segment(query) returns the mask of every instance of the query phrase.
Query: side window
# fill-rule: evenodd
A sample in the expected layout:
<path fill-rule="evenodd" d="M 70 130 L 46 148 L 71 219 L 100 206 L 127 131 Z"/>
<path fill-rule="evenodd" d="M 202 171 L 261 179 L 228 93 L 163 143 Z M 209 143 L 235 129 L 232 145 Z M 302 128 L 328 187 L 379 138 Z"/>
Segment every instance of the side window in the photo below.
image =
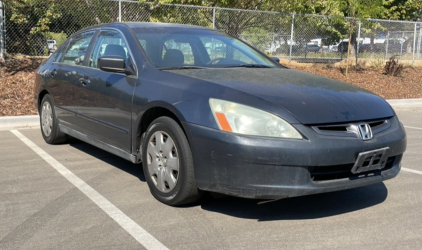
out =
<path fill-rule="evenodd" d="M 63 52 L 63 55 L 59 55 L 59 62 L 66 64 L 75 65 L 83 65 L 85 55 L 88 49 L 91 40 L 95 32 L 96 31 L 92 31 L 84 33 L 83 33 L 73 38 L 72 39 L 69 43 L 67 47 Z"/>
<path fill-rule="evenodd" d="M 173 39 L 172 39 L 165 41 L 161 55 L 162 57 L 163 65 L 170 65 L 172 60 L 173 61 L 180 61 L 180 64 L 187 65 L 195 65 L 193 51 L 191 46 L 190 43 L 186 42 L 177 42 Z M 180 66 L 178 62 L 176 64 Z"/>
<path fill-rule="evenodd" d="M 66 42 L 62 45 L 61 45 L 59 49 L 58 54 L 55 59 L 54 61 L 57 62 L 61 62 L 64 54 L 67 50 L 67 48 L 69 44 L 68 40 L 67 42 Z"/>
<path fill-rule="evenodd" d="M 111 56 L 111 55 L 123 57 L 128 64 L 129 56 L 129 51 L 125 41 L 122 35 L 118 31 L 112 30 L 102 30 L 99 35 L 97 39 L 89 61 L 89 67 L 98 68 L 98 59 L 102 56 Z"/>

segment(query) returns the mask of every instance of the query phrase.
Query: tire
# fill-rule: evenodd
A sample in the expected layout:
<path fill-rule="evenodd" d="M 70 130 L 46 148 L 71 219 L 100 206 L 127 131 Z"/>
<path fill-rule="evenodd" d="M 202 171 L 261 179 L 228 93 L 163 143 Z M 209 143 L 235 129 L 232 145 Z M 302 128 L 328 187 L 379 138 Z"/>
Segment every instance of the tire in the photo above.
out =
<path fill-rule="evenodd" d="M 39 109 L 40 117 L 40 126 L 42 135 L 45 141 L 49 144 L 56 144 L 63 143 L 67 140 L 67 135 L 60 131 L 59 124 L 58 120 L 56 116 L 53 102 L 51 96 L 47 94 L 43 98 L 41 102 Z"/>
<path fill-rule="evenodd" d="M 145 138 L 141 145 L 142 149 L 142 160 L 144 174 L 152 195 L 159 201 L 168 205 L 175 206 L 191 203 L 197 200 L 201 197 L 202 193 L 196 185 L 192 155 L 190 147 L 186 137 L 181 128 L 176 121 L 168 117 L 159 117 L 151 123 L 147 130 Z"/>

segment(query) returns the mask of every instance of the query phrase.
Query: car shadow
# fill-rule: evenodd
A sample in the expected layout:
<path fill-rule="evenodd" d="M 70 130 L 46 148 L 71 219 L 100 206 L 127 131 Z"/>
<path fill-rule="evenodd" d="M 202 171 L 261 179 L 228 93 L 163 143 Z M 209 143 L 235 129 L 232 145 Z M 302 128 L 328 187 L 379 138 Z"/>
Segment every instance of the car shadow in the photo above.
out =
<path fill-rule="evenodd" d="M 70 146 L 75 148 L 88 154 L 104 162 L 120 169 L 136 177 L 140 180 L 144 182 L 146 181 L 142 168 L 142 164 L 134 164 L 126 160 L 108 152 L 72 137 L 69 137 L 68 142 Z"/>
<path fill-rule="evenodd" d="M 299 220 L 323 218 L 347 213 L 356 211 L 380 204 L 385 201 L 388 195 L 388 191 L 384 183 L 378 183 L 372 185 L 348 190 L 298 197 L 283 199 L 259 204 L 263 200 L 256 200 L 237 198 L 228 196 L 217 198 L 208 197 L 201 202 L 202 209 L 235 217 L 249 219 L 255 219 L 259 221 L 286 220 Z"/>
<path fill-rule="evenodd" d="M 286 220 L 295 220 L 314 219 L 334 216 L 356 211 L 374 206 L 385 201 L 388 195 L 388 191 L 384 183 L 378 183 L 372 185 L 348 190 L 283 199 L 270 202 L 263 200 L 259 200 L 240 198 L 216 194 L 205 193 L 204 197 L 195 203 L 183 206 L 185 208 L 199 206 L 204 210 L 215 212 L 235 217 L 249 219 L 255 219 L 259 221 Z M 146 182 L 142 168 L 142 164 L 133 164 L 128 161 L 75 138 L 69 138 L 69 145 L 90 155 L 106 163 L 116 167 L 136 177 L 140 180 Z"/>

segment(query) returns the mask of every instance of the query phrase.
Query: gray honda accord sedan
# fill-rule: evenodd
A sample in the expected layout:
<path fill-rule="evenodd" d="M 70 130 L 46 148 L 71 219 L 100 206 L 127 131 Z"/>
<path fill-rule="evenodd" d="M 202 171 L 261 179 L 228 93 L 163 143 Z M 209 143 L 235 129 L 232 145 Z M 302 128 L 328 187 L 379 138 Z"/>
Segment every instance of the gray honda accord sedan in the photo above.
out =
<path fill-rule="evenodd" d="M 77 138 L 130 161 L 135 164 L 142 163 L 143 170 L 152 195 L 165 204 L 178 205 L 195 202 L 205 190 L 246 198 L 275 199 L 348 189 L 377 183 L 394 177 L 400 172 L 402 156 L 406 148 L 406 137 L 404 129 L 390 105 L 380 97 L 363 89 L 331 79 L 286 68 L 246 43 L 218 30 L 186 25 L 150 23 L 114 23 L 90 27 L 73 34 L 56 52 L 38 68 L 35 79 L 35 100 L 40 116 L 41 132 L 46 142 L 52 144 L 65 142 L 68 135 Z"/>

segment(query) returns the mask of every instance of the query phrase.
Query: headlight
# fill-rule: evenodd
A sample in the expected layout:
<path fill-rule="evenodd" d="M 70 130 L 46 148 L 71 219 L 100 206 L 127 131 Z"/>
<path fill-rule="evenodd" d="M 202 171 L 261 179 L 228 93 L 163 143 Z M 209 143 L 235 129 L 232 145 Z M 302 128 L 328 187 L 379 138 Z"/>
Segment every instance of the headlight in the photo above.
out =
<path fill-rule="evenodd" d="M 225 131 L 248 135 L 252 135 L 273 137 L 286 138 L 301 139 L 303 138 L 294 127 L 282 119 L 276 116 L 258 109 L 236 103 L 210 98 L 209 103 L 215 119 L 220 129 Z"/>

